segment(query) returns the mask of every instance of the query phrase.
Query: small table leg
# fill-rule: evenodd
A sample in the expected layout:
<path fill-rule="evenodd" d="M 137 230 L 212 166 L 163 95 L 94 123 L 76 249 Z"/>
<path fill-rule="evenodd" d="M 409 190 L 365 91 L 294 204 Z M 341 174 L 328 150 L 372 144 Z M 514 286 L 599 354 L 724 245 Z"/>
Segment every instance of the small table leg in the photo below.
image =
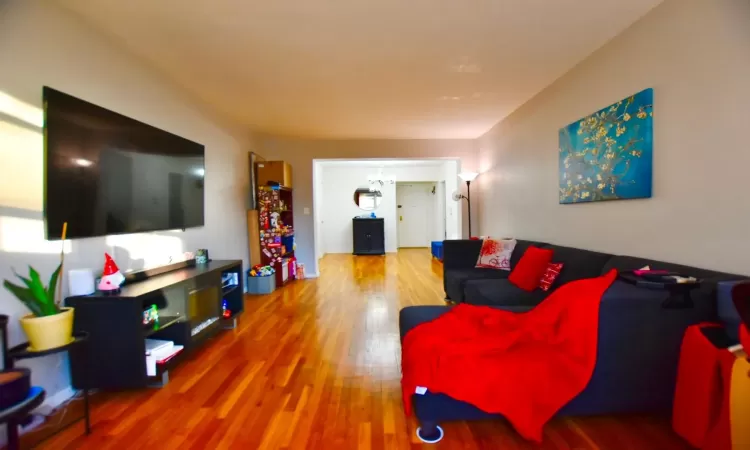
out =
<path fill-rule="evenodd" d="M 669 291 L 669 297 L 662 303 L 662 307 L 668 309 L 688 309 L 694 307 L 694 303 L 692 299 L 690 289 L 682 292 Z"/>
<path fill-rule="evenodd" d="M 87 435 L 91 434 L 90 433 L 90 426 L 89 403 L 89 392 L 88 388 L 83 389 L 84 397 L 84 403 L 85 425 L 85 430 Z"/>

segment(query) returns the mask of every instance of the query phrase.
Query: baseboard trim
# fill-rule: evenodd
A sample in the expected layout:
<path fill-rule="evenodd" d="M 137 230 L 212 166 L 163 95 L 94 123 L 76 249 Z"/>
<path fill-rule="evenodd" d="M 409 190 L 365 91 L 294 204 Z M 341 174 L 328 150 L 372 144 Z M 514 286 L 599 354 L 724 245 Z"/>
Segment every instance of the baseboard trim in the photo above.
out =
<path fill-rule="evenodd" d="M 313 278 L 319 278 L 319 273 L 315 272 L 317 273 L 306 273 L 305 276 L 306 280 L 308 278 L 312 279 Z"/>

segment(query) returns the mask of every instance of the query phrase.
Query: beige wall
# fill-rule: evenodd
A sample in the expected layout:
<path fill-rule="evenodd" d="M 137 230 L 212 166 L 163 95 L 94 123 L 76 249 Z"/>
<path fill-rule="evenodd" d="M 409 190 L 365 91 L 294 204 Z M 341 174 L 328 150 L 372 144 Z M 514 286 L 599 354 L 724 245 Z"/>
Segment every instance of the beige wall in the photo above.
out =
<path fill-rule="evenodd" d="M 294 200 L 294 224 L 296 229 L 297 255 L 300 262 L 305 263 L 307 270 L 311 273 L 310 268 L 315 267 L 315 248 L 313 210 L 313 159 L 397 158 L 457 158 L 462 162 L 459 170 L 472 170 L 476 168 L 476 149 L 474 140 L 304 140 L 266 136 L 258 136 L 256 140 L 258 150 L 267 160 L 284 160 L 293 166 Z M 309 208 L 310 214 L 304 215 L 304 208 Z"/>
<path fill-rule="evenodd" d="M 246 206 L 248 181 L 247 166 L 247 133 L 240 129 L 222 125 L 157 74 L 92 31 L 84 24 L 47 2 L 32 0 L 0 1 L 0 112 L 0 197 L 0 279 L 12 278 L 11 266 L 23 271 L 28 263 L 47 277 L 58 264 L 59 243 L 48 243 L 44 240 L 43 221 L 43 142 L 40 128 L 21 119 L 41 120 L 41 102 L 42 86 L 47 85 L 206 145 L 206 226 L 181 232 L 148 233 L 70 241 L 65 268 L 90 268 L 101 270 L 104 252 L 111 252 L 122 270 L 166 263 L 169 256 L 198 248 L 208 248 L 214 258 L 241 258 L 247 262 Z M 53 399 L 58 393 L 65 395 L 69 385 L 66 358 L 53 356 L 30 362 L 34 384 L 41 384 Z M 10 344 L 19 344 L 24 338 L 16 319 L 28 311 L 4 289 L 0 288 L 0 312 L 10 315 Z"/>
<path fill-rule="evenodd" d="M 509 235 L 622 254 L 637 255 L 750 275 L 750 223 L 748 170 L 750 163 L 750 0 L 668 0 L 504 120 L 479 140 L 480 190 L 480 221 L 482 234 Z M 654 154 L 653 197 L 649 199 L 570 205 L 558 205 L 558 130 L 575 120 L 647 87 L 654 87 Z"/>

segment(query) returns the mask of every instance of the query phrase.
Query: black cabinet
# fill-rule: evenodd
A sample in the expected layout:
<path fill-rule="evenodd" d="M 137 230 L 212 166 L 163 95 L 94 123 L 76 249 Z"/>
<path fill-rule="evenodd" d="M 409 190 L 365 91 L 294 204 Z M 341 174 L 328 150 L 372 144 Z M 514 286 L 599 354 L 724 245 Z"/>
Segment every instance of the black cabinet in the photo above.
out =
<path fill-rule="evenodd" d="M 384 234 L 384 218 L 353 218 L 353 255 L 381 255 L 385 254 Z"/>
<path fill-rule="evenodd" d="M 87 296 L 68 297 L 65 305 L 75 307 L 74 333 L 86 332 L 89 337 L 86 345 L 70 349 L 70 361 L 73 387 L 78 388 L 119 389 L 143 387 L 168 380 L 165 374 L 207 339 L 226 327 L 233 325 L 232 317 L 223 316 L 223 302 L 233 316 L 241 313 L 244 308 L 242 261 L 223 261 L 213 260 L 204 265 L 197 265 L 192 261 L 173 264 L 175 269 L 152 275 L 141 271 L 142 276 L 127 282 L 115 295 L 105 295 L 100 292 Z M 147 338 L 168 340 L 184 347 L 182 354 L 156 367 L 156 376 L 149 376 L 146 364 L 145 342 Z M 144 312 L 156 306 L 159 317 L 155 323 L 144 325 Z"/>

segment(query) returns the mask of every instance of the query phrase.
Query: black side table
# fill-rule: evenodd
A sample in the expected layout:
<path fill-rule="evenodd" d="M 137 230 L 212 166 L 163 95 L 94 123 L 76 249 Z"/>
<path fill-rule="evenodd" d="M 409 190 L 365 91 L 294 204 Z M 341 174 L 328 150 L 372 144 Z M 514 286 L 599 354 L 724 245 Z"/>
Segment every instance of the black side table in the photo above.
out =
<path fill-rule="evenodd" d="M 669 294 L 668 298 L 662 303 L 662 307 L 666 309 L 684 309 L 693 308 L 694 304 L 690 292 L 701 287 L 701 279 L 693 282 L 681 283 L 668 279 L 661 281 L 647 280 L 640 276 L 636 275 L 631 271 L 619 272 L 619 279 L 637 287 L 656 290 L 666 290 Z"/>
<path fill-rule="evenodd" d="M 8 350 L 7 359 L 10 366 L 16 361 L 27 359 L 36 358 L 68 351 L 71 347 L 79 345 L 85 345 L 88 338 L 88 333 L 82 332 L 74 335 L 74 340 L 63 346 L 41 351 L 32 351 L 28 349 L 30 343 L 25 343 L 15 346 Z M 90 434 L 89 395 L 88 382 L 82 390 L 84 398 L 84 414 L 86 435 Z M 8 422 L 7 430 L 9 444 L 12 438 L 18 441 L 18 433 L 17 422 L 12 427 L 10 422 Z M 43 394 L 41 400 L 34 406 L 28 409 L 29 412 L 43 402 L 44 396 Z M 9 445 L 9 449 L 14 448 Z"/>

